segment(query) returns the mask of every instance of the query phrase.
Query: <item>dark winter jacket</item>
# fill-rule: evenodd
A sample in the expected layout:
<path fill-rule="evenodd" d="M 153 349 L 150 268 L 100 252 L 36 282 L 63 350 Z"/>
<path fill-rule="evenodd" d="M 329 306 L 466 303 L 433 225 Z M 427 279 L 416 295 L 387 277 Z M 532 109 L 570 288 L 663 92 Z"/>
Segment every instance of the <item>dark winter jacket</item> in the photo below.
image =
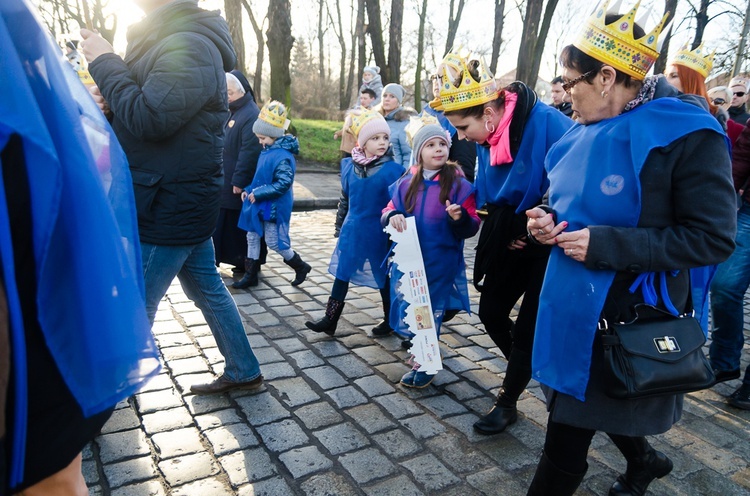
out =
<path fill-rule="evenodd" d="M 561 104 L 557 105 L 553 105 L 554 107 L 568 117 L 572 117 L 573 112 L 571 103 L 569 102 L 562 102 Z"/>
<path fill-rule="evenodd" d="M 198 8 L 195 0 L 177 0 L 154 11 L 128 31 L 128 47 L 124 60 L 114 54 L 103 54 L 90 64 L 89 70 L 112 111 L 112 126 L 128 158 L 133 178 L 141 241 L 161 245 L 198 244 L 211 236 L 217 220 L 222 179 L 223 128 L 228 116 L 225 72 L 232 69 L 236 59 L 227 24 L 217 13 Z"/>
<path fill-rule="evenodd" d="M 750 128 L 745 126 L 734 145 L 732 152 L 732 172 L 734 187 L 737 192 L 744 189 L 743 200 L 750 202 L 750 188 L 747 187 L 750 180 Z"/>
<path fill-rule="evenodd" d="M 233 193 L 233 186 L 244 188 L 251 183 L 255 173 L 258 160 L 262 147 L 252 129 L 253 125 L 259 114 L 259 110 L 253 98 L 251 93 L 245 93 L 241 98 L 229 104 L 230 117 L 225 127 L 225 138 L 223 156 L 223 164 L 224 178 L 220 206 L 227 209 L 238 210 L 242 208 L 241 196 Z"/>
<path fill-rule="evenodd" d="M 732 120 L 740 124 L 745 125 L 747 124 L 748 119 L 750 119 L 750 113 L 747 112 L 745 103 L 738 107 L 730 107 L 728 110 L 729 115 Z"/>

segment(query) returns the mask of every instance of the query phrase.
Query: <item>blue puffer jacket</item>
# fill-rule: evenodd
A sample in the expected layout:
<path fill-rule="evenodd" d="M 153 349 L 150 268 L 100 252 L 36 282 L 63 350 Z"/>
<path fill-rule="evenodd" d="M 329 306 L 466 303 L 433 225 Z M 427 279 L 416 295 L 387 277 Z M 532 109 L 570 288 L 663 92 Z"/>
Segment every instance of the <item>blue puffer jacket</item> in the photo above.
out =
<path fill-rule="evenodd" d="M 295 164 L 291 160 L 284 158 L 275 163 L 266 161 L 266 154 L 276 149 L 286 150 L 296 156 L 299 152 L 299 143 L 296 137 L 289 135 L 284 135 L 276 140 L 273 144 L 262 152 L 259 162 L 259 166 L 256 176 L 251 185 L 247 187 L 246 191 L 254 193 L 256 203 L 270 202 L 270 215 L 263 219 L 272 222 L 277 222 L 277 200 L 289 193 L 293 185 L 295 172 Z M 270 170 L 266 170 L 266 167 L 272 168 L 272 181 L 267 181 Z"/>

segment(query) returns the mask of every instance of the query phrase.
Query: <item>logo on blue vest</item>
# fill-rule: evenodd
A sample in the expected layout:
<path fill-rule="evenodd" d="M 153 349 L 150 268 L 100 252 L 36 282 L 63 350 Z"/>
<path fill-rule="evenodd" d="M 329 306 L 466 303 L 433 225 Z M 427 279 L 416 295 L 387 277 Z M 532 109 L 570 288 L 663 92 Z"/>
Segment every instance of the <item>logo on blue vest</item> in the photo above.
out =
<path fill-rule="evenodd" d="M 608 196 L 612 196 L 618 194 L 623 190 L 625 181 L 623 176 L 614 174 L 606 177 L 601 181 L 600 188 L 602 193 Z"/>

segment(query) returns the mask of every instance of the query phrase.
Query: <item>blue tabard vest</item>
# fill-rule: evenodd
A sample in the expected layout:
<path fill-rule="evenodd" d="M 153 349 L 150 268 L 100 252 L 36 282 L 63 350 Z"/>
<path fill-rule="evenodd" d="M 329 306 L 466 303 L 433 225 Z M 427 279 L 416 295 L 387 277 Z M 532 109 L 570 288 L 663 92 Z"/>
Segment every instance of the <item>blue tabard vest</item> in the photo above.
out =
<path fill-rule="evenodd" d="M 590 225 L 636 227 L 641 214 L 641 189 L 639 174 L 651 150 L 663 147 L 695 131 L 708 129 L 724 135 L 716 120 L 703 109 L 672 98 L 659 98 L 622 115 L 590 125 L 575 125 L 548 153 L 545 165 L 550 182 L 550 205 L 557 213 L 557 222 L 569 221 L 568 231 L 580 230 Z M 552 247 L 540 298 L 532 361 L 534 378 L 554 389 L 584 401 L 590 370 L 592 345 L 601 311 L 616 272 L 611 270 L 588 270 L 583 263 L 572 260 L 557 247 Z M 707 281 L 694 278 L 692 282 L 704 295 L 707 291 Z M 704 307 L 701 301 L 695 301 L 695 307 L 698 312 Z"/>
<path fill-rule="evenodd" d="M 445 206 L 439 199 L 440 185 L 438 181 L 422 179 L 422 190 L 418 193 L 413 213 L 406 216 L 414 216 L 428 283 L 429 294 L 438 334 L 445 309 L 470 310 L 468 290 L 463 253 L 464 240 L 456 237 L 450 227 L 448 215 L 445 210 Z M 403 275 L 395 262 L 392 267 L 391 299 L 392 303 L 389 321 L 392 328 L 402 336 L 408 337 L 412 335 L 403 321 L 408 303 L 404 301 L 402 293 L 396 289 L 396 282 Z M 404 177 L 391 187 L 394 206 L 398 211 L 407 212 L 404 202 L 412 174 Z M 451 203 L 460 205 L 471 195 L 473 186 L 462 177 L 450 193 Z"/>
<path fill-rule="evenodd" d="M 254 232 L 263 237 L 264 231 L 263 221 L 270 221 L 272 216 L 271 211 L 275 206 L 275 219 L 278 235 L 278 245 L 280 250 L 290 249 L 291 243 L 289 233 L 289 226 L 293 205 L 293 188 L 291 187 L 281 197 L 271 200 L 251 202 L 248 200 L 244 201 L 237 227 L 249 232 Z M 281 147 L 271 147 L 263 150 L 259 157 L 257 169 L 252 182 L 246 189 L 249 193 L 257 187 L 273 183 L 275 168 L 284 158 L 290 162 L 293 174 L 295 172 L 296 162 L 293 153 Z"/>
<path fill-rule="evenodd" d="M 349 209 L 341 229 L 340 235 L 329 265 L 329 272 L 337 278 L 354 284 L 376 288 L 384 287 L 386 279 L 386 267 L 385 260 L 389 252 L 388 235 L 384 232 L 380 222 L 381 213 L 390 200 L 389 187 L 404 173 L 402 165 L 394 161 L 386 162 L 374 175 L 363 178 L 357 177 L 354 170 L 354 165 L 350 157 L 341 161 L 341 179 L 342 189 L 349 199 Z"/>

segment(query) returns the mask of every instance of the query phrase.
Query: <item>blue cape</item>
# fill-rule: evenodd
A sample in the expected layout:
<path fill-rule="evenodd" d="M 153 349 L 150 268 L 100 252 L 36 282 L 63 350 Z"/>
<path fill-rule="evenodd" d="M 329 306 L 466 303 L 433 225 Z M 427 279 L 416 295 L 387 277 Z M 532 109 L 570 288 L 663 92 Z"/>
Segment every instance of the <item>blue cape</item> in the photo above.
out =
<path fill-rule="evenodd" d="M 586 126 L 576 125 L 550 150 L 545 164 L 550 182 L 550 205 L 557 213 L 557 222 L 568 221 L 570 232 L 592 225 L 601 225 L 637 227 L 641 211 L 641 189 L 639 174 L 650 152 L 656 148 L 661 148 L 695 131 L 709 129 L 724 135 L 717 121 L 703 109 L 672 98 L 659 98 L 622 115 Z M 601 311 L 616 272 L 612 270 L 589 270 L 583 264 L 565 256 L 561 249 L 553 247 L 541 292 L 532 360 L 534 378 L 556 390 L 584 401 L 589 374 L 593 341 Z M 696 269 L 692 281 L 695 308 L 698 313 L 705 309 L 705 298 L 710 278 L 710 269 Z"/>
<path fill-rule="evenodd" d="M 161 367 L 145 309 L 140 250 L 132 185 L 126 159 L 110 127 L 89 94 L 33 13 L 37 10 L 25 2 L 0 2 L 0 66 L 4 72 L 0 80 L 0 150 L 14 133 L 21 137 L 30 188 L 39 323 L 48 347 L 66 383 L 86 416 L 101 412 L 135 393 Z M 8 481 L 13 488 L 22 482 L 24 470 L 27 394 L 24 330 L 16 285 L 6 195 L 13 195 L 0 180 L 0 255 L 10 314 L 14 399 L 11 468 Z"/>

